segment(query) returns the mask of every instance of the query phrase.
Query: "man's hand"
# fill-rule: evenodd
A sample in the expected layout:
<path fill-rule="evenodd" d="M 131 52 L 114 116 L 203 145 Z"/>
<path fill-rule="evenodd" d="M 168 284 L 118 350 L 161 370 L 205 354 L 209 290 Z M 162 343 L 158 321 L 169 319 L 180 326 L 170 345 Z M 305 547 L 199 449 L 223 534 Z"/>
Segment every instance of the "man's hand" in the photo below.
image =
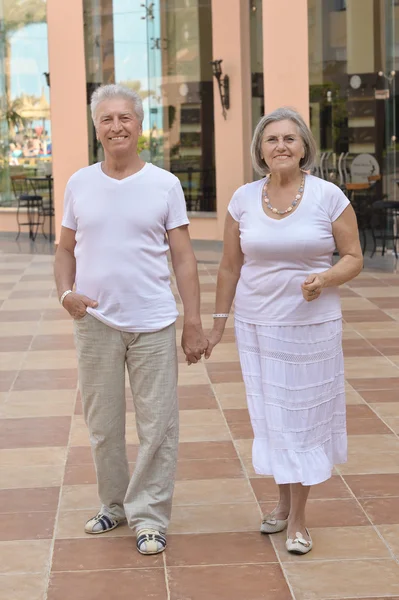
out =
<path fill-rule="evenodd" d="M 301 287 L 303 296 L 306 301 L 310 302 L 318 298 L 321 294 L 322 290 L 325 286 L 325 280 L 322 274 L 310 274 L 306 279 L 304 283 Z"/>
<path fill-rule="evenodd" d="M 72 292 L 68 294 L 65 298 L 63 303 L 63 307 L 69 312 L 73 319 L 78 320 L 85 316 L 87 307 L 95 308 L 98 306 L 98 302 L 91 299 L 86 296 Z"/>
<path fill-rule="evenodd" d="M 208 345 L 208 341 L 203 332 L 201 324 L 184 323 L 181 344 L 184 354 L 185 352 L 187 363 L 188 365 L 195 364 L 200 360 Z"/>

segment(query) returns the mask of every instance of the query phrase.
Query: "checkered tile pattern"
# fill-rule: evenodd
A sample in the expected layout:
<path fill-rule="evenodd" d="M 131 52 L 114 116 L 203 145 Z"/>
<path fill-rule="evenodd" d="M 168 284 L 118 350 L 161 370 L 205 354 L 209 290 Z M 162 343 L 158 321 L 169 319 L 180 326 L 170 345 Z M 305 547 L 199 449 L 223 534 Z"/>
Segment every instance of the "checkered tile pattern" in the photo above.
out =
<path fill-rule="evenodd" d="M 52 256 L 0 254 L 0 600 L 59 600 L 74 598 L 88 600 L 122 600 L 133 597 L 157 600 L 287 600 L 399 598 L 399 275 L 365 272 L 342 290 L 348 405 L 349 463 L 337 469 L 331 480 L 312 489 L 307 517 L 315 548 L 306 558 L 287 555 L 284 546 L 284 533 L 269 538 L 258 533 L 261 514 L 273 508 L 277 497 L 273 480 L 256 476 L 251 467 L 251 429 L 248 417 L 232 322 L 209 362 L 187 367 L 180 352 L 180 379 L 181 440 L 174 508 L 167 551 L 163 556 L 147 557 L 137 554 L 132 536 L 126 525 L 96 539 L 84 534 L 83 524 L 98 508 L 94 471 L 77 388 L 77 373 L 70 318 L 57 302 L 52 275 Z M 207 251 L 207 262 L 199 262 L 205 328 L 211 326 L 218 256 Z M 127 432 L 128 452 L 132 469 L 138 452 L 133 409 L 130 400 Z"/>

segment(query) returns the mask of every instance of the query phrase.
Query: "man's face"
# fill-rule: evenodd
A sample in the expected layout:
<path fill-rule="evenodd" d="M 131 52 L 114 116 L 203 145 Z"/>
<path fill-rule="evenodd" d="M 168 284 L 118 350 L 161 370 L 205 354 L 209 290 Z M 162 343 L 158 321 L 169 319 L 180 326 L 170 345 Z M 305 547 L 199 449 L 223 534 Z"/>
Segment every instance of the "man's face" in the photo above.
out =
<path fill-rule="evenodd" d="M 105 100 L 98 105 L 95 116 L 95 120 L 97 136 L 104 149 L 104 153 L 114 157 L 131 153 L 137 153 L 137 147 L 138 139 L 142 131 L 141 125 L 135 113 L 133 102 L 122 97 L 117 97 Z"/>

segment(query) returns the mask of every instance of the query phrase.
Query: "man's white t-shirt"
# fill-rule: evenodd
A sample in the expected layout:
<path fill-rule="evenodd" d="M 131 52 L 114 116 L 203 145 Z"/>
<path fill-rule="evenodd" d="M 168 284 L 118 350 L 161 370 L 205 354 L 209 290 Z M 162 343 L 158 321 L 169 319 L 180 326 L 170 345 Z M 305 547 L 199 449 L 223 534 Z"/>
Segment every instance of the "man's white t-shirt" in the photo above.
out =
<path fill-rule="evenodd" d="M 157 331 L 173 323 L 178 315 L 176 304 L 170 285 L 170 273 L 167 260 L 168 243 L 166 232 L 189 223 L 183 191 L 178 177 L 147 162 L 139 172 L 121 180 L 112 179 L 103 172 L 100 162 L 74 173 L 66 186 L 63 226 L 76 231 L 75 257 L 76 261 L 76 291 L 98 302 L 98 309 L 88 308 L 89 313 L 111 327 L 128 332 L 146 332 Z"/>
<path fill-rule="evenodd" d="M 335 184 L 307 174 L 305 181 L 305 189 L 301 202 L 293 213 L 279 221 L 266 215 L 262 205 L 262 191 L 264 179 L 240 187 L 233 196 L 228 208 L 231 215 L 239 224 L 241 248 L 244 255 L 244 261 L 236 291 L 235 308 L 236 318 L 250 323 L 266 325 L 296 325 L 317 324 L 341 318 L 342 313 L 338 288 L 332 287 L 323 289 L 319 298 L 311 302 L 304 301 L 301 286 L 309 274 L 323 272 L 331 267 L 335 243 L 332 231 L 332 224 L 342 213 L 349 204 L 349 200 Z"/>

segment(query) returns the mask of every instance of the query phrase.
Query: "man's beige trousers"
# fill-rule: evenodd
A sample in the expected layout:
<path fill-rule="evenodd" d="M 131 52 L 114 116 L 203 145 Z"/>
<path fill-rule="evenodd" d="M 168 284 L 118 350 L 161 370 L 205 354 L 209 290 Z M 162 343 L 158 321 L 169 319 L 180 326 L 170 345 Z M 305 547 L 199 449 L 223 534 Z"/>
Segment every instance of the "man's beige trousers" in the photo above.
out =
<path fill-rule="evenodd" d="M 170 519 L 177 458 L 178 436 L 177 363 L 175 324 L 155 333 L 128 333 L 119 331 L 104 324 L 90 314 L 86 314 L 82 319 L 74 322 L 75 343 L 77 348 L 79 381 L 85 419 L 89 430 L 91 446 L 97 474 L 99 496 L 103 512 L 119 519 L 126 517 L 130 528 L 137 531 L 143 528 L 153 528 L 165 533 Z M 126 408 L 125 399 L 125 364 L 129 375 L 135 411 L 136 425 L 140 446 L 132 478 L 130 479 L 126 452 L 125 433 Z"/>

